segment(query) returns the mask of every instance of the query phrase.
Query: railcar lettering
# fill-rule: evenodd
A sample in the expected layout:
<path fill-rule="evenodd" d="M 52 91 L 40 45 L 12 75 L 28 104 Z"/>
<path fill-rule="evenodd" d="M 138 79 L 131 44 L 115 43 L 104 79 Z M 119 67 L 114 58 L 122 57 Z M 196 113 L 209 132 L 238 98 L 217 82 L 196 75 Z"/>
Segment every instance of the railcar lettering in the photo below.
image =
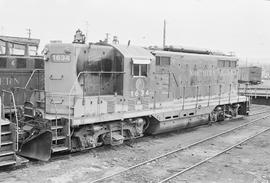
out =
<path fill-rule="evenodd" d="M 19 85 L 20 83 L 18 79 L 16 78 L 4 77 L 0 77 L 0 85 Z"/>
<path fill-rule="evenodd" d="M 146 96 L 150 95 L 150 94 L 149 90 L 144 91 L 146 90 L 137 90 L 134 92 L 135 91 L 131 91 L 131 97 L 132 97 L 136 96 L 134 97 L 143 96 L 141 97 Z"/>

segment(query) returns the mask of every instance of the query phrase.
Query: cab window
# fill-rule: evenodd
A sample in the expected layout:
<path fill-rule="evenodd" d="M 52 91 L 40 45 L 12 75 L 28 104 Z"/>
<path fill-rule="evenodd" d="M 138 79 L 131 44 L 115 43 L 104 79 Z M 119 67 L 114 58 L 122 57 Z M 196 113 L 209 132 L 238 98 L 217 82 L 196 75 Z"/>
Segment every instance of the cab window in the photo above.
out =
<path fill-rule="evenodd" d="M 147 64 L 133 64 L 132 73 L 133 76 L 143 76 L 147 77 Z"/>
<path fill-rule="evenodd" d="M 134 64 L 133 67 L 133 75 L 135 76 L 139 76 L 140 75 L 139 70 L 140 65 L 138 64 Z"/>
<path fill-rule="evenodd" d="M 147 65 L 146 64 L 142 64 L 141 67 L 141 76 L 145 76 L 146 78 L 147 74 Z"/>
<path fill-rule="evenodd" d="M 3 57 L 1 58 L 0 56 L 0 68 L 6 68 L 7 66 L 7 58 Z"/>

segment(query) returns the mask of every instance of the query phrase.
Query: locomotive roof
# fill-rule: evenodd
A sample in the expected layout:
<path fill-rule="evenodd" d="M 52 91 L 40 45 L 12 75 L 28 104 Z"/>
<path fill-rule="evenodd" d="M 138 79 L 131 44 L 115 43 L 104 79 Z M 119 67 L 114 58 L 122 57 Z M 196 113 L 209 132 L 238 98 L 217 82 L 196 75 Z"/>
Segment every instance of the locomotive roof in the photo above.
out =
<path fill-rule="evenodd" d="M 151 50 L 152 53 L 157 54 L 165 55 L 169 56 L 178 55 L 193 56 L 208 57 L 216 58 L 221 59 L 237 60 L 238 60 L 238 58 L 234 56 L 223 55 L 219 55 L 205 54 L 188 53 L 180 52 L 165 51 L 161 50 L 160 50 Z"/>
<path fill-rule="evenodd" d="M 261 69 L 263 67 L 255 66 L 242 66 L 238 68 L 244 69 L 257 68 Z"/>
<path fill-rule="evenodd" d="M 37 47 L 39 45 L 40 41 L 39 39 L 26 38 L 20 37 L 4 36 L 0 36 L 0 40 L 5 41 L 3 42 L 8 42 L 16 44 L 25 45 L 27 44 L 31 46 L 35 46 Z"/>
<path fill-rule="evenodd" d="M 124 45 L 114 45 L 116 44 L 112 45 L 111 46 L 118 50 L 121 54 L 123 54 L 124 57 L 132 58 L 145 59 L 154 59 L 154 57 L 151 53 L 150 51 L 138 46 Z"/>

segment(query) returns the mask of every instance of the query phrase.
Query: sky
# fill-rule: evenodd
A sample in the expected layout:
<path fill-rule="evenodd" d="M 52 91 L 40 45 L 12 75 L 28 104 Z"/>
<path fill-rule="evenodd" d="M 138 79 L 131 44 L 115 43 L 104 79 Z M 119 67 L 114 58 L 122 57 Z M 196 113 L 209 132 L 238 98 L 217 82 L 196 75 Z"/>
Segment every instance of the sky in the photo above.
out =
<path fill-rule="evenodd" d="M 111 40 L 114 35 L 119 37 L 120 44 L 127 44 L 129 39 L 132 44 L 142 46 L 157 45 L 162 47 L 163 35 L 163 22 L 165 18 L 167 23 L 166 36 L 166 45 L 178 45 L 219 50 L 226 52 L 232 51 L 243 60 L 270 62 L 270 1 L 264 0 L 153 0 L 0 0 L 0 34 L 5 35 L 27 37 L 27 28 L 31 28 L 31 37 L 41 39 L 40 50 L 51 40 L 61 40 L 68 43 L 72 42 L 75 31 L 79 28 L 87 35 L 88 42 L 96 42 L 105 38 L 105 33 L 109 33 Z"/>

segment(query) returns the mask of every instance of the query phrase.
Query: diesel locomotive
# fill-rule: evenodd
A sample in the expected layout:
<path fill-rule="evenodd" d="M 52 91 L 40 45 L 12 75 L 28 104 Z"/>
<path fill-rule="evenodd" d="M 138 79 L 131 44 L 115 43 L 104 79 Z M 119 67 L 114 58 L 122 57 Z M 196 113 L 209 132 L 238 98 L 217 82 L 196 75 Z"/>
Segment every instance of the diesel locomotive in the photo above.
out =
<path fill-rule="evenodd" d="M 43 160 L 49 160 L 51 153 L 66 151 L 78 151 L 97 147 L 106 144 L 116 145 L 122 144 L 124 140 L 139 138 L 146 134 L 157 134 L 209 123 L 248 114 L 249 110 L 249 103 L 248 98 L 238 95 L 238 84 L 237 79 L 238 69 L 237 65 L 238 59 L 233 56 L 207 51 L 174 47 L 168 47 L 164 49 L 150 49 L 129 45 L 109 44 L 101 42 L 85 44 L 83 39 L 78 38 L 72 43 L 52 43 L 45 46 L 44 51 L 44 91 L 35 92 L 24 105 L 24 115 L 18 128 L 20 129 L 19 154 L 23 156 Z"/>
<path fill-rule="evenodd" d="M 22 107 L 25 101 L 29 100 L 29 99 L 36 90 L 44 90 L 44 84 L 43 80 L 44 72 L 43 73 L 44 64 L 43 57 L 37 54 L 37 52 L 40 40 L 39 39 L 5 36 L 0 36 L 0 88 L 1 94 L 0 107 L 1 111 L 0 118 L 0 166 L 11 165 L 18 163 L 20 158 L 14 153 L 19 149 L 18 142 L 18 118 L 23 115 Z"/>

